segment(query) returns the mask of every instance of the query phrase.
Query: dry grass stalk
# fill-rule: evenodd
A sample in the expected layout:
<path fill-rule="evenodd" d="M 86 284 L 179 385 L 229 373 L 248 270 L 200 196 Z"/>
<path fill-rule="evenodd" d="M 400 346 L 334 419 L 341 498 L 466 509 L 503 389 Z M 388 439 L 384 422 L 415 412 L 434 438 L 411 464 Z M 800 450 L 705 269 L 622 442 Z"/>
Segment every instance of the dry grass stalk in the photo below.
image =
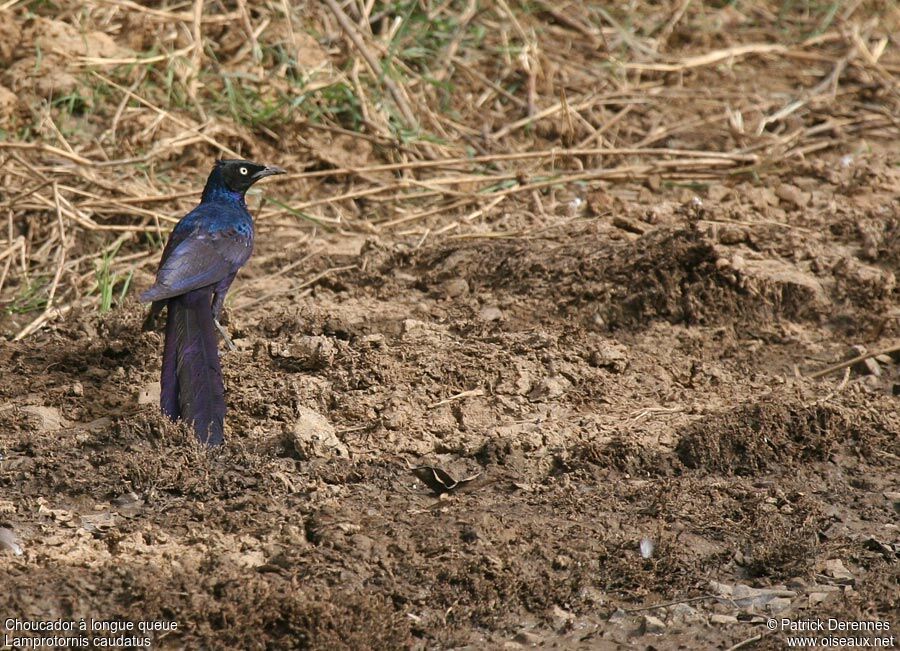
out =
<path fill-rule="evenodd" d="M 381 67 L 377 59 L 363 41 L 356 28 L 335 0 L 324 0 L 325 4 L 332 13 L 347 37 L 362 57 L 369 69 L 371 74 L 377 77 L 383 77 L 383 82 L 388 89 L 404 118 L 408 127 L 413 128 L 418 124 L 412 108 L 405 95 L 393 80 L 386 76 L 382 76 Z"/>

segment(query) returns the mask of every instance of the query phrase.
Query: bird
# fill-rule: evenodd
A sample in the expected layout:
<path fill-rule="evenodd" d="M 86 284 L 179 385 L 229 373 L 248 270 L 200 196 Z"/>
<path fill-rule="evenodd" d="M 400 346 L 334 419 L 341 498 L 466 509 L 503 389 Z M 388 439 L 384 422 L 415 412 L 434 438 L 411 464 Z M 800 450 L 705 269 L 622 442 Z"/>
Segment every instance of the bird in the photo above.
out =
<path fill-rule="evenodd" d="M 219 331 L 227 345 L 233 349 L 231 341 L 219 320 L 227 293 L 239 270 L 251 256 L 254 243 L 254 223 L 245 201 L 245 193 L 253 184 L 265 177 L 287 173 L 283 168 L 237 159 L 216 160 L 205 186 L 199 204 L 175 225 L 164 248 L 154 284 L 140 295 L 140 302 L 152 303 L 142 329 L 152 331 L 163 308 L 167 309 L 161 377 L 160 408 L 172 420 L 182 420 L 192 425 L 199 442 L 211 447 L 223 444 L 225 408 L 224 387 L 215 330 Z"/>

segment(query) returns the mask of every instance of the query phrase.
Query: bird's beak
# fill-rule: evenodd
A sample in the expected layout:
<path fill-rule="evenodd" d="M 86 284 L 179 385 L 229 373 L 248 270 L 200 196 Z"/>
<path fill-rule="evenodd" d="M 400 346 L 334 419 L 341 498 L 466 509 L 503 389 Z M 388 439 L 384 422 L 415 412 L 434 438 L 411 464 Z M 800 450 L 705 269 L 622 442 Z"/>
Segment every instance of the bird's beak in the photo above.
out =
<path fill-rule="evenodd" d="M 288 173 L 283 168 L 276 166 L 268 166 L 253 175 L 253 180 L 255 181 L 268 176 L 283 174 Z"/>

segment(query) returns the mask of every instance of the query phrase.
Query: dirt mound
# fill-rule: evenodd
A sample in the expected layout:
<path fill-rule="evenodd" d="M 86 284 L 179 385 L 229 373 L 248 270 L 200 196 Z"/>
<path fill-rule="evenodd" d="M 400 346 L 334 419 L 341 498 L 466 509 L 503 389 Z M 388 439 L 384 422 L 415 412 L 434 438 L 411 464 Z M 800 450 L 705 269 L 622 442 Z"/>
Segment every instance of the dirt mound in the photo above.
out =
<path fill-rule="evenodd" d="M 830 403 L 807 405 L 788 399 L 772 398 L 702 419 L 683 429 L 676 450 L 679 459 L 689 468 L 736 475 L 756 475 L 776 468 L 809 461 L 826 462 L 836 453 L 872 455 L 874 450 L 894 449 L 898 433 L 896 419 L 865 411 L 860 415 L 860 404 L 850 408 Z"/>
<path fill-rule="evenodd" d="M 565 232 L 565 239 L 536 250 L 529 242 L 468 244 L 462 247 L 423 251 L 407 263 L 409 256 L 406 252 L 385 261 L 385 271 L 408 266 L 422 276 L 428 290 L 440 294 L 457 287 L 466 294 L 500 293 L 499 302 L 519 301 L 528 305 L 535 297 L 552 303 L 553 309 L 544 313 L 548 319 L 575 318 L 614 330 L 644 327 L 657 319 L 693 325 L 716 325 L 737 322 L 747 326 L 759 326 L 782 320 L 827 321 L 836 309 L 882 309 L 895 289 L 892 275 L 847 259 L 828 270 L 812 271 L 783 260 L 761 259 L 746 248 L 725 246 L 696 227 L 655 228 L 636 238 L 623 238 L 602 224 Z"/>

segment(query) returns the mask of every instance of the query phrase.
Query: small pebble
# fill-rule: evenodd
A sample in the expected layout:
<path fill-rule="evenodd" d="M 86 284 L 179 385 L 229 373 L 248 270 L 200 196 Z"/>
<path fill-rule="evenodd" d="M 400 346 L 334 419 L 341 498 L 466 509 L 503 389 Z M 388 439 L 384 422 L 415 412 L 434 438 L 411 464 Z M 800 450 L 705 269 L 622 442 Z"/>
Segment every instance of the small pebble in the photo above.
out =
<path fill-rule="evenodd" d="M 803 191 L 795 185 L 787 184 L 782 183 L 775 188 L 775 195 L 781 200 L 795 207 L 800 208 L 807 206 L 811 199 L 811 194 Z"/>
<path fill-rule="evenodd" d="M 642 620 L 641 629 L 644 634 L 660 634 L 664 632 L 666 628 L 666 624 L 658 618 L 650 615 L 645 615 Z"/>
<path fill-rule="evenodd" d="M 714 614 L 710 616 L 709 620 L 711 624 L 725 625 L 736 624 L 738 621 L 737 617 L 729 615 L 718 614 Z"/>
<path fill-rule="evenodd" d="M 14 555 L 19 556 L 23 555 L 23 550 L 19 540 L 15 533 L 9 529 L 4 527 L 0 527 L 0 549 L 5 549 L 12 552 Z"/>
<path fill-rule="evenodd" d="M 496 305 L 485 305 L 479 312 L 479 318 L 483 321 L 489 322 L 501 320 L 504 317 L 502 312 Z"/>

